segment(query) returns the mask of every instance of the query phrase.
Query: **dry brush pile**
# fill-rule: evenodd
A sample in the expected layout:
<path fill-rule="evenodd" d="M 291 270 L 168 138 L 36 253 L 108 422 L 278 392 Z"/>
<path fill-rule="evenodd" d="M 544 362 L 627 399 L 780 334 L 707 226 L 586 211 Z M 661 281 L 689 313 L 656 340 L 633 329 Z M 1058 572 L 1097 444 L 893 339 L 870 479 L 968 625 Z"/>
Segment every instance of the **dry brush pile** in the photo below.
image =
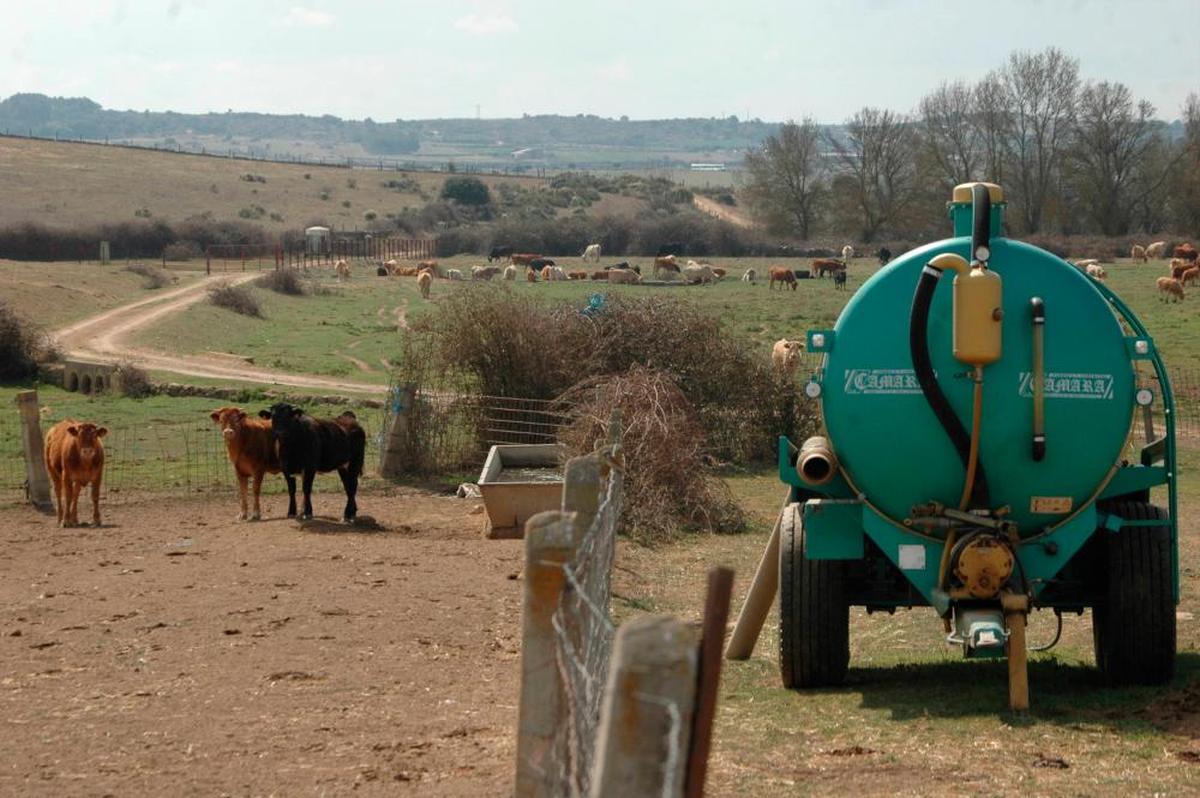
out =
<path fill-rule="evenodd" d="M 778 434 L 802 438 L 814 425 L 808 407 L 798 401 L 794 382 L 777 379 L 767 358 L 745 341 L 731 336 L 717 319 L 682 298 L 607 296 L 598 311 L 589 312 L 574 302 L 546 303 L 493 287 L 488 290 L 467 289 L 448 296 L 429 314 L 412 324 L 397 362 L 397 380 L 434 393 L 469 391 L 478 395 L 553 400 L 571 419 L 560 435 L 576 452 L 586 451 L 601 437 L 612 406 L 622 408 L 626 430 L 628 509 L 623 528 L 641 539 L 660 539 L 680 529 L 735 531 L 743 526 L 742 516 L 713 472 L 719 464 L 742 466 L 772 461 Z"/>

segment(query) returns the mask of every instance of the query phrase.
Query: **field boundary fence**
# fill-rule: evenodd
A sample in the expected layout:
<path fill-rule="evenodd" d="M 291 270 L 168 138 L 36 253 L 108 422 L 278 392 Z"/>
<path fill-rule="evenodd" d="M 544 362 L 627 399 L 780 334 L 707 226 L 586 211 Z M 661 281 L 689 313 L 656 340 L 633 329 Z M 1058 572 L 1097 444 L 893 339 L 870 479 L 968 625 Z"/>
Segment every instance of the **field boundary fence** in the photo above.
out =
<path fill-rule="evenodd" d="M 364 233 L 344 234 L 334 233 L 331 237 L 311 246 L 306 240 L 286 244 L 280 241 L 255 244 L 210 244 L 205 249 L 205 273 L 286 268 L 305 269 L 332 266 L 338 259 L 372 264 L 389 260 L 420 260 L 433 258 L 436 253 L 436 240 L 431 238 L 411 238 L 392 236 L 372 236 Z M 164 252 L 163 265 L 168 262 Z"/>
<path fill-rule="evenodd" d="M 195 419 L 167 422 L 107 423 L 99 417 L 87 418 L 109 429 L 104 439 L 105 464 L 101 490 L 102 506 L 127 504 L 163 496 L 205 496 L 236 492 L 237 484 L 220 432 L 205 413 Z M 8 407 L 0 415 L 0 505 L 24 502 L 28 497 L 25 459 L 21 440 L 22 425 L 15 407 Z M 367 432 L 367 478 L 375 476 L 373 464 L 378 462 L 381 429 L 379 416 L 359 412 L 359 422 Z M 283 480 L 268 477 L 263 484 L 264 493 L 272 494 L 284 491 Z M 43 436 L 59 419 L 43 414 L 39 422 Z M 317 478 L 337 480 L 336 474 Z"/>

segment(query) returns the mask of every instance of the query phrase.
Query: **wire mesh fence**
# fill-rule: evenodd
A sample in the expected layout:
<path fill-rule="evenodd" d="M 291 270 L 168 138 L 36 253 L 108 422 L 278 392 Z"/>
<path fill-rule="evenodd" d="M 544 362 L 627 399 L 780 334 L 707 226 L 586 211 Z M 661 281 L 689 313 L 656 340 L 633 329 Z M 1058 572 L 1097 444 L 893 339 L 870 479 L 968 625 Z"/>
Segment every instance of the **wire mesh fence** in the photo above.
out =
<path fill-rule="evenodd" d="M 552 618 L 556 639 L 556 663 L 565 695 L 568 723 L 558 726 L 555 748 L 567 755 L 554 763 L 564 771 L 556 776 L 558 784 L 569 785 L 571 796 L 590 795 L 590 780 L 594 770 L 598 727 L 606 677 L 608 672 L 615 629 L 610 614 L 611 577 L 615 554 L 616 529 L 622 506 L 624 474 L 618 447 L 607 447 L 596 454 L 605 461 L 608 475 L 601 492 L 599 507 L 591 523 L 579 538 L 574 555 L 562 565 L 568 589 L 562 592 Z"/>
<path fill-rule="evenodd" d="M 188 496 L 217 494 L 236 491 L 236 482 L 220 431 L 205 416 L 195 420 L 110 426 L 103 440 L 105 461 L 100 500 L 107 505 L 118 505 L 160 496 Z M 19 418 L 15 412 L 0 413 L 0 505 L 25 501 L 25 467 Z M 380 442 L 378 416 L 360 414 L 359 422 L 367 432 L 367 478 L 373 476 L 373 464 L 377 462 Z M 267 479 L 263 485 L 264 494 L 284 491 L 283 479 Z M 54 422 L 43 421 L 42 428 L 44 434 Z"/>

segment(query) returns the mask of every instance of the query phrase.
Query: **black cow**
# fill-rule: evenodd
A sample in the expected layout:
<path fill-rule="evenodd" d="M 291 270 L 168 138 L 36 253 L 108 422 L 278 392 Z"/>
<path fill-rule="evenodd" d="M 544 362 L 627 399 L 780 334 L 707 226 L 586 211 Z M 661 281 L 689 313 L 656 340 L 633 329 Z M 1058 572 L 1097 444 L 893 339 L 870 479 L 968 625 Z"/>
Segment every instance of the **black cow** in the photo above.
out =
<path fill-rule="evenodd" d="M 631 270 L 638 274 L 641 274 L 640 266 L 631 266 L 627 260 L 607 267 L 611 270 Z"/>
<path fill-rule="evenodd" d="M 513 253 L 513 248 L 510 246 L 500 246 L 492 248 L 487 258 L 488 262 L 511 257 Z"/>
<path fill-rule="evenodd" d="M 274 437 L 277 443 L 280 462 L 289 492 L 288 518 L 297 516 L 295 475 L 302 475 L 304 501 L 303 518 L 312 519 L 311 492 L 315 474 L 337 470 L 345 489 L 347 500 L 343 517 L 346 522 L 353 521 L 357 513 L 356 495 L 359 478 L 362 474 L 365 456 L 366 435 L 353 413 L 348 411 L 333 419 L 317 419 L 307 415 L 300 409 L 285 403 L 277 403 L 268 410 L 259 411 L 259 416 L 270 420 Z"/>
<path fill-rule="evenodd" d="M 656 253 L 656 257 L 662 257 L 670 255 L 681 256 L 683 253 L 683 244 L 678 242 L 672 242 L 660 245 Z"/>
<path fill-rule="evenodd" d="M 881 247 L 877 253 L 878 261 L 881 266 L 885 266 L 890 261 L 892 254 L 890 250 L 886 247 Z"/>
<path fill-rule="evenodd" d="M 834 272 L 833 277 L 835 289 L 845 289 L 847 278 L 847 276 L 845 269 Z"/>
<path fill-rule="evenodd" d="M 533 258 L 528 264 L 528 268 L 538 270 L 547 266 L 556 266 L 555 261 L 549 258 L 543 258 Z"/>

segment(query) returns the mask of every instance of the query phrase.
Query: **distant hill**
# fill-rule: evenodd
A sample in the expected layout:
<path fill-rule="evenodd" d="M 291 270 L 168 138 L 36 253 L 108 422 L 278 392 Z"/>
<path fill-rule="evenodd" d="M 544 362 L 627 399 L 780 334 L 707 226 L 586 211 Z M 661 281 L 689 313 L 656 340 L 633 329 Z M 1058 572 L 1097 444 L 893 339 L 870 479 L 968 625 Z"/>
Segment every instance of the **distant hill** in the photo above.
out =
<path fill-rule="evenodd" d="M 174 149 L 281 157 L 386 157 L 410 159 L 415 163 L 461 161 L 490 165 L 614 168 L 661 167 L 698 160 L 740 161 L 742 150 L 757 146 L 780 125 L 733 117 L 650 120 L 607 119 L 592 115 L 541 115 L 510 119 L 362 120 L 343 120 L 333 116 L 279 115 L 237 112 L 194 114 L 106 109 L 88 98 L 65 98 L 26 93 L 0 100 L 0 132 L 31 136 L 149 144 Z"/>

